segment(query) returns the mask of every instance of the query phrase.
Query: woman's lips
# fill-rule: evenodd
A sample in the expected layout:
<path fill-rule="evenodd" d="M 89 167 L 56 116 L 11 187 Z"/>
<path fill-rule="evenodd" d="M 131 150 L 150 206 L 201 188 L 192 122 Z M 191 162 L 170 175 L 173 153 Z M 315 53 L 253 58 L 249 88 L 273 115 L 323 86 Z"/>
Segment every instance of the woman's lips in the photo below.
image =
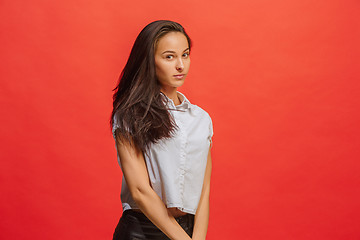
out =
<path fill-rule="evenodd" d="M 173 74 L 174 78 L 179 79 L 179 80 L 184 78 L 185 75 L 183 74 L 176 74 L 178 75 L 174 75 Z"/>

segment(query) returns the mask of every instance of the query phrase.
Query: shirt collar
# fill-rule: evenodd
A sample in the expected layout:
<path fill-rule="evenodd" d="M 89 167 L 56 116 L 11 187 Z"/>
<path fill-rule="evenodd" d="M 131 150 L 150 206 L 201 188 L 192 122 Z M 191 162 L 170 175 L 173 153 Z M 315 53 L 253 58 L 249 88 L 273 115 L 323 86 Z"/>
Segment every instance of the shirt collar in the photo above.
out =
<path fill-rule="evenodd" d="M 164 94 L 168 101 L 167 104 L 170 109 L 178 110 L 182 110 L 184 111 L 188 109 L 193 109 L 193 105 L 190 102 L 185 96 L 185 95 L 178 91 L 177 90 L 177 94 L 181 102 L 179 105 L 175 106 L 175 105 L 172 99 L 171 99 Z"/>

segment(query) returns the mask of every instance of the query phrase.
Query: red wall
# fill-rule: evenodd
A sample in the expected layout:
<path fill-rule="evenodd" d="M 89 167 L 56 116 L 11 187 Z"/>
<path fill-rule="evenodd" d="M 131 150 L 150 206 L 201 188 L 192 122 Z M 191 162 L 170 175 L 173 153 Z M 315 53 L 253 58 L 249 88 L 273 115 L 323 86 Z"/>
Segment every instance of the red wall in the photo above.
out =
<path fill-rule="evenodd" d="M 110 239 L 121 212 L 120 196 L 121 171 L 117 164 L 114 144 L 108 124 L 112 101 L 112 92 L 137 34 L 148 22 L 159 19 L 172 19 L 183 24 L 194 41 L 191 72 L 182 90 L 192 102 L 209 111 L 214 123 L 213 168 L 211 198 L 211 216 L 207 239 L 245 239 L 250 240 L 307 239 L 360 239 L 359 221 L 360 215 L 359 80 L 360 35 L 359 16 L 360 2 L 356 0 L 292 0 L 210 1 L 200 0 L 168 1 L 89 1 L 81 0 L 47 1 L 43 0 L 21 1 L 2 0 L 0 4 L 0 49 L 1 55 L 0 74 L 0 132 L 1 160 L 0 239 Z"/>

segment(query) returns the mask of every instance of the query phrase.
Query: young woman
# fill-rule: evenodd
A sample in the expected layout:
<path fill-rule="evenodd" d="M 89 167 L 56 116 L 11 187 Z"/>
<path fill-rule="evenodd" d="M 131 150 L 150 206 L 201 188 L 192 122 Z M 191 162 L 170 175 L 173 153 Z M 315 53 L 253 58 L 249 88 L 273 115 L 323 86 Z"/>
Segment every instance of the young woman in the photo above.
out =
<path fill-rule="evenodd" d="M 162 20 L 150 23 L 141 31 L 136 40 L 121 75 L 113 97 L 113 109 L 110 122 L 115 140 L 119 164 L 123 173 L 121 196 L 123 213 L 113 235 L 113 240 L 138 239 L 173 239 L 177 240 L 198 239 L 205 239 L 208 227 L 211 162 L 210 148 L 213 131 L 211 118 L 203 109 L 193 104 L 181 93 L 177 91 L 178 87 L 182 86 L 189 70 L 190 60 L 191 40 L 181 25 L 175 22 Z"/>

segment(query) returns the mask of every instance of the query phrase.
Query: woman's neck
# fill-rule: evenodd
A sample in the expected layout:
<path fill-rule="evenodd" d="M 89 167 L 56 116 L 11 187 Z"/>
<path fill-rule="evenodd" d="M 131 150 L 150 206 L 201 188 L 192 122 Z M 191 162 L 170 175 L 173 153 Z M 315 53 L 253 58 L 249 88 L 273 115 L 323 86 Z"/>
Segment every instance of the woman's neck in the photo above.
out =
<path fill-rule="evenodd" d="M 162 91 L 168 98 L 172 99 L 173 103 L 174 101 L 175 106 L 181 104 L 181 102 L 178 96 L 177 92 L 177 88 L 170 88 L 172 89 L 167 88 L 169 89 L 161 89 L 161 93 Z"/>

